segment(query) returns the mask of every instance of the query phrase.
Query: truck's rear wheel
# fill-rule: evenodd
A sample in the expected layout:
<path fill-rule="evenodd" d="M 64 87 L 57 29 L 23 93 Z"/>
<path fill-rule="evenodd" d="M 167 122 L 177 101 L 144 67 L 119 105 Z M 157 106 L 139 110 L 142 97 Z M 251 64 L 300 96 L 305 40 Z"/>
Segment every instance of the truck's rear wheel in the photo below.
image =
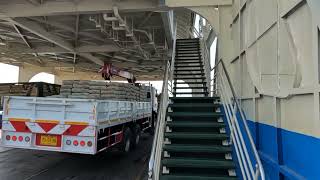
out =
<path fill-rule="evenodd" d="M 133 141 L 132 146 L 134 148 L 139 144 L 141 136 L 141 129 L 139 125 L 135 125 L 133 129 L 133 134 L 132 138 L 133 136 L 132 143 Z"/>
<path fill-rule="evenodd" d="M 132 141 L 131 143 L 132 134 L 129 128 L 126 128 L 124 131 L 123 137 L 123 141 L 121 143 L 120 148 L 121 152 L 128 153 L 130 150 L 131 145 Z"/>

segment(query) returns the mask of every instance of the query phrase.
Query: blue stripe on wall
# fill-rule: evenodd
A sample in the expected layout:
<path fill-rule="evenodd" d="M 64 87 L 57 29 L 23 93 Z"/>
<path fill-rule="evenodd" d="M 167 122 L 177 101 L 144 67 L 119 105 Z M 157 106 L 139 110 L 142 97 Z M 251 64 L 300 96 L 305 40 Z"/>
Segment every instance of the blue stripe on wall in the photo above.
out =
<path fill-rule="evenodd" d="M 302 134 L 278 128 L 268 125 L 251 121 L 252 120 L 248 120 L 247 122 L 255 139 L 259 153 L 265 169 L 266 175 L 266 179 L 274 180 L 287 179 L 301 179 L 320 180 L 320 139 Z"/>
<path fill-rule="evenodd" d="M 290 131 L 249 120 L 247 122 L 263 164 L 266 175 L 266 179 L 273 180 L 294 180 L 299 179 L 320 180 L 320 139 L 299 133 Z M 248 136 L 243 135 L 247 145 L 249 146 Z M 240 122 L 240 129 L 244 132 L 244 125 Z M 253 159 L 253 153 L 249 151 L 252 161 Z M 237 116 L 240 121 L 241 119 L 240 115 L 238 112 Z M 240 174 L 239 168 L 236 172 Z M 224 117 L 225 123 L 227 119 Z M 236 158 L 233 159 L 237 162 Z"/>

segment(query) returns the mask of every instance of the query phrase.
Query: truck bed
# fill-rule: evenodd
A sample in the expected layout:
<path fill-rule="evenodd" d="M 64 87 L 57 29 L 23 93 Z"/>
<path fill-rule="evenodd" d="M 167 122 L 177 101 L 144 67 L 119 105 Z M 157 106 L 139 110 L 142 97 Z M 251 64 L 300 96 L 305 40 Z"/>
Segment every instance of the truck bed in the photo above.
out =
<path fill-rule="evenodd" d="M 151 102 L 141 102 L 121 101 L 107 100 L 85 99 L 58 98 L 40 97 L 30 97 L 8 96 L 3 98 L 4 107 L 3 120 L 17 119 L 26 120 L 31 122 L 40 121 L 55 121 L 61 124 L 71 124 L 69 123 L 85 124 L 93 126 L 111 126 L 116 125 L 125 121 L 133 121 L 141 118 L 151 116 Z"/>
<path fill-rule="evenodd" d="M 150 128 L 150 121 L 152 114 L 151 102 L 118 101 L 108 100 L 86 99 L 59 98 L 43 97 L 28 97 L 6 96 L 3 101 L 4 106 L 2 128 L 2 137 L 1 142 L 2 146 L 18 148 L 44 150 L 88 154 L 95 154 L 115 145 L 118 144 L 124 140 L 124 128 L 129 124 L 138 124 L 142 126 L 145 122 Z"/>

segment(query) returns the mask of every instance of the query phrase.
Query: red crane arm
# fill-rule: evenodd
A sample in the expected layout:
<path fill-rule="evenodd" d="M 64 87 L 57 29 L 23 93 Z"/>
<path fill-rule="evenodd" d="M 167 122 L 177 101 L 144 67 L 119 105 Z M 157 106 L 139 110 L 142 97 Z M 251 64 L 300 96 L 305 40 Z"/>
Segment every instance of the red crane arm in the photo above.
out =
<path fill-rule="evenodd" d="M 127 79 L 129 83 L 135 83 L 136 79 L 132 73 L 125 71 L 119 68 L 114 66 L 111 64 L 105 63 L 103 67 L 99 70 L 99 74 L 100 72 L 102 76 L 105 80 L 110 80 L 113 75 L 114 75 L 125 78 Z"/>

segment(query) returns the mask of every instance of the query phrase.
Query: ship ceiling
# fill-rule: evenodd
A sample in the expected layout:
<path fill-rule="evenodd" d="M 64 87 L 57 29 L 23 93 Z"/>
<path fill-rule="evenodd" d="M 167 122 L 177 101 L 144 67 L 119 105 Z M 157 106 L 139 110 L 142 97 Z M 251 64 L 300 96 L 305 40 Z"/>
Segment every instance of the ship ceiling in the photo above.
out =
<path fill-rule="evenodd" d="M 165 62 L 169 59 L 164 26 L 161 16 L 161 11 L 154 11 L 156 2 L 148 0 L 137 0 L 143 4 L 138 5 L 129 1 L 119 2 L 117 7 L 109 5 L 100 4 L 102 7 L 97 6 L 103 1 L 93 0 L 97 3 L 86 6 L 85 1 L 78 1 L 78 10 L 72 9 L 69 1 L 54 1 L 47 0 L 43 1 L 31 0 L 20 1 L 16 0 L 6 1 L 0 1 L 0 61 L 5 63 L 17 65 L 27 63 L 39 66 L 52 67 L 59 67 L 59 69 L 73 69 L 73 71 L 88 71 L 97 72 L 103 63 L 110 63 L 134 73 L 148 75 L 161 75 L 164 69 Z M 59 9 L 53 4 L 59 2 L 60 4 Z M 132 5 L 129 7 L 124 7 L 125 2 Z M 101 9 L 108 9 L 106 12 Z M 65 2 L 65 7 L 61 6 Z"/>

